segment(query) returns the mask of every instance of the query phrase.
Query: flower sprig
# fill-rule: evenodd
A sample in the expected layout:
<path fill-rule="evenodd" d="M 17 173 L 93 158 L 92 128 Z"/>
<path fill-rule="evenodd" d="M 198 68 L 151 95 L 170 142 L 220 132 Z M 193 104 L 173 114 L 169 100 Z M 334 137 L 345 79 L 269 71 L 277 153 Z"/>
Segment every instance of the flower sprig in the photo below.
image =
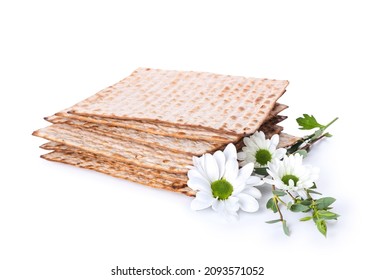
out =
<path fill-rule="evenodd" d="M 197 191 L 196 197 L 191 204 L 192 210 L 201 210 L 211 207 L 214 211 L 218 212 L 228 219 L 236 217 L 239 209 L 248 212 L 254 212 L 259 209 L 259 205 L 257 199 L 261 198 L 261 192 L 255 186 L 263 185 L 264 182 L 257 176 L 252 176 L 254 164 L 250 163 L 246 164 L 240 170 L 238 165 L 236 148 L 233 144 L 229 144 L 223 151 L 216 151 L 213 155 L 209 154 L 205 154 L 200 157 L 193 157 L 194 166 L 188 171 L 188 177 L 189 179 L 187 183 L 190 188 Z"/>
<path fill-rule="evenodd" d="M 331 197 L 322 197 L 318 199 L 312 196 L 323 195 L 316 191 L 317 187 L 316 182 L 319 176 L 319 170 L 303 163 L 303 158 L 306 157 L 312 145 L 323 138 L 333 136 L 325 130 L 339 118 L 336 118 L 326 125 L 319 124 L 314 116 L 305 114 L 296 120 L 302 130 L 315 130 L 310 134 L 304 137 L 286 149 L 277 147 L 279 143 L 279 135 L 274 135 L 268 140 L 263 132 L 256 132 L 252 136 L 243 138 L 244 146 L 238 154 L 234 145 L 230 144 L 222 151 L 218 151 L 213 154 L 205 154 L 200 157 L 193 157 L 193 165 L 188 173 L 188 186 L 197 191 L 196 196 L 191 205 L 193 210 L 201 210 L 209 207 L 227 217 L 236 217 L 239 210 L 247 212 L 254 212 L 258 210 L 259 206 L 257 199 L 261 199 L 261 192 L 256 187 L 268 183 L 272 189 L 272 197 L 266 202 L 266 208 L 280 215 L 278 219 L 267 221 L 269 224 L 281 222 L 283 230 L 286 235 L 290 234 L 287 222 L 283 216 L 282 209 L 286 209 L 292 212 L 298 212 L 308 214 L 299 221 L 313 221 L 320 233 L 326 236 L 327 232 L 327 220 L 337 220 L 339 215 L 331 211 L 335 199 Z"/>
<path fill-rule="evenodd" d="M 292 196 L 290 192 L 286 191 L 276 190 L 273 186 L 273 197 L 268 200 L 266 207 L 274 212 L 274 213 L 279 212 L 280 217 L 279 219 L 267 221 L 266 223 L 273 224 L 273 223 L 282 222 L 284 232 L 286 235 L 290 235 L 287 223 L 283 216 L 279 206 L 279 203 L 283 204 L 289 211 L 296 212 L 309 213 L 311 214 L 305 217 L 298 219 L 303 222 L 306 221 L 313 220 L 318 230 L 326 237 L 327 231 L 327 225 L 326 221 L 331 220 L 337 220 L 339 215 L 331 211 L 332 207 L 330 206 L 337 200 L 332 197 L 323 197 L 318 199 L 314 199 L 310 194 L 311 192 L 318 193 L 312 190 L 315 186 L 307 190 L 308 195 L 308 199 L 303 199 Z M 288 195 L 293 199 L 287 203 L 280 198 L 287 195 Z"/>
<path fill-rule="evenodd" d="M 290 154 L 299 153 L 305 157 L 310 150 L 311 146 L 318 141 L 326 137 L 333 137 L 330 133 L 324 131 L 331 125 L 339 119 L 337 117 L 330 122 L 326 125 L 323 125 L 317 122 L 316 118 L 313 115 L 303 114 L 303 117 L 296 118 L 296 120 L 300 127 L 298 128 L 301 130 L 310 130 L 317 129 L 313 133 L 303 137 L 295 143 L 295 144 L 288 148 L 287 153 Z"/>
<path fill-rule="evenodd" d="M 282 222 L 284 233 L 289 235 L 289 229 L 281 211 L 280 205 L 293 212 L 297 212 L 310 213 L 310 215 L 300 219 L 300 221 L 304 221 L 313 220 L 318 230 L 326 237 L 327 231 L 327 220 L 335 220 L 340 216 L 331 211 L 331 206 L 336 200 L 331 197 L 324 197 L 316 199 L 311 195 L 323 195 L 315 190 L 318 188 L 315 182 L 318 178 L 318 170 L 303 164 L 303 159 L 310 150 L 312 145 L 325 137 L 330 137 L 333 135 L 324 131 L 339 118 L 336 118 L 326 125 L 322 125 L 311 115 L 304 114 L 303 117 L 296 119 L 299 125 L 301 130 L 307 130 L 316 129 L 313 133 L 306 136 L 287 149 L 285 158 L 275 163 L 270 162 L 265 170 L 270 175 L 263 180 L 272 185 L 272 189 L 273 196 L 267 201 L 266 208 L 279 213 L 279 219 L 268 221 L 267 223 L 273 223 Z M 290 198 L 286 203 L 284 197 Z M 262 169 L 260 175 L 265 175 Z M 296 193 L 296 195 L 291 194 Z"/>

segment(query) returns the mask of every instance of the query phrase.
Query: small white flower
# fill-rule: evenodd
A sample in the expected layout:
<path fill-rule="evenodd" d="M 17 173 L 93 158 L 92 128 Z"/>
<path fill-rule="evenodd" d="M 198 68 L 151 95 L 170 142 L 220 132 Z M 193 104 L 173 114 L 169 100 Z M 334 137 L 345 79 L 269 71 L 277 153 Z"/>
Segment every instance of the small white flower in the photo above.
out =
<path fill-rule="evenodd" d="M 242 149 L 242 152 L 238 152 L 238 158 L 240 161 L 240 165 L 242 166 L 248 163 L 253 162 L 256 168 L 262 167 L 266 167 L 270 163 L 276 160 L 282 159 L 286 153 L 286 149 L 282 148 L 276 149 L 279 142 L 279 135 L 273 135 L 271 139 L 266 139 L 264 134 L 261 130 L 260 132 L 255 132 L 252 136 L 248 137 L 244 137 L 243 141 L 245 145 Z"/>
<path fill-rule="evenodd" d="M 192 201 L 191 206 L 193 210 L 199 210 L 211 207 L 216 211 L 228 217 L 237 216 L 237 211 L 240 209 L 247 212 L 254 212 L 259 209 L 259 205 L 257 199 L 261 198 L 261 192 L 253 186 L 261 186 L 264 182 L 259 178 L 251 175 L 255 164 L 251 163 L 246 165 L 239 170 L 237 159 L 237 152 L 234 144 L 229 144 L 224 151 L 216 151 L 213 155 L 209 154 L 205 154 L 200 157 L 193 157 L 194 166 L 188 171 L 188 177 L 189 179 L 187 183 L 190 188 L 197 191 L 195 199 Z"/>
<path fill-rule="evenodd" d="M 273 185 L 278 189 L 296 192 L 299 196 L 303 198 L 307 198 L 306 190 L 314 185 L 314 183 L 318 178 L 319 170 L 308 165 L 303 165 L 303 158 L 300 154 L 298 154 L 287 156 L 282 160 L 275 161 L 269 164 L 267 171 L 272 178 L 273 179 L 265 178 L 264 181 Z"/>

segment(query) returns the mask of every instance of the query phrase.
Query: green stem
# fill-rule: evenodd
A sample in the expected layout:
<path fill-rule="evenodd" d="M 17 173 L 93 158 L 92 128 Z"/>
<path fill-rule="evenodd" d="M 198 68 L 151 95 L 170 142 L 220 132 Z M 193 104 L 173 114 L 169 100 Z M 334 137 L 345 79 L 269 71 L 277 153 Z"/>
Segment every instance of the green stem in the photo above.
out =
<path fill-rule="evenodd" d="M 280 198 L 278 196 L 274 195 L 274 199 L 276 200 L 275 202 L 276 208 L 279 214 L 281 222 L 282 221 L 284 220 L 283 217 L 283 216 L 279 207 L 278 202 L 279 200 L 280 202 Z M 273 184 L 272 186 L 272 190 L 275 190 L 275 186 Z"/>
<path fill-rule="evenodd" d="M 330 126 L 339 119 L 338 118 L 337 116 L 336 118 L 335 118 L 330 122 L 326 125 L 321 128 L 322 129 L 322 133 Z M 304 137 L 303 140 L 305 141 L 309 140 L 315 136 L 315 133 L 312 134 Z M 314 140 L 314 143 L 324 137 L 324 134 L 321 134 L 323 135 L 319 137 L 320 138 Z"/>
<path fill-rule="evenodd" d="M 275 204 L 280 217 L 280 220 L 283 221 L 283 219 L 284 221 L 283 216 L 279 207 L 278 203 L 276 202 Z"/>
<path fill-rule="evenodd" d="M 305 146 L 301 148 L 298 149 L 300 150 L 306 150 L 308 152 L 312 145 L 319 141 L 325 137 L 326 137 L 326 134 L 324 134 L 319 137 L 311 141 L 308 141 L 305 142 Z M 312 138 L 313 137 L 309 138 L 309 140 Z"/>
<path fill-rule="evenodd" d="M 292 198 L 294 202 L 296 202 L 296 198 L 288 191 L 286 191 L 288 195 Z"/>
<path fill-rule="evenodd" d="M 324 131 L 325 130 L 331 125 L 338 120 L 338 117 L 337 117 L 334 119 L 324 127 Z"/>
<path fill-rule="evenodd" d="M 287 205 L 279 196 L 275 195 L 274 196 L 276 199 L 277 200 L 285 206 L 287 206 Z"/>

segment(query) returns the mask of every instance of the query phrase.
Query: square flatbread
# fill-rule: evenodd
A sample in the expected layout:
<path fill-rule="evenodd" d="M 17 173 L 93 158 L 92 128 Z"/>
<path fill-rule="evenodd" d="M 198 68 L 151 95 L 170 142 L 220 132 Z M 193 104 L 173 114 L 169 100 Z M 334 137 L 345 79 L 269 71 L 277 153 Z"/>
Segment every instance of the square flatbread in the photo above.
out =
<path fill-rule="evenodd" d="M 192 159 L 190 155 L 172 151 L 167 149 L 159 149 L 124 139 L 120 140 L 107 135 L 99 134 L 94 131 L 90 131 L 84 128 L 77 127 L 66 124 L 55 124 L 35 131 L 32 135 L 44 138 L 48 140 L 69 146 L 91 153 L 112 158 L 129 164 L 133 164 L 141 167 L 157 169 L 158 170 L 180 174 L 186 174 L 188 170 L 187 166 L 192 165 Z M 273 126 L 275 133 L 281 132 L 282 128 L 278 126 Z"/>
<path fill-rule="evenodd" d="M 183 71 L 173 71 L 145 68 L 139 68 L 129 76 L 117 83 L 78 103 L 66 111 L 83 116 L 129 120 L 138 120 L 150 123 L 161 123 L 170 124 L 177 127 L 192 127 L 236 135 L 242 135 L 254 133 L 268 117 L 277 100 L 285 91 L 289 81 L 240 77 L 201 72 Z"/>
<path fill-rule="evenodd" d="M 209 141 L 201 140 L 203 141 L 164 136 L 157 134 L 148 133 L 144 131 L 127 128 L 94 123 L 59 117 L 50 118 L 50 122 L 57 124 L 66 124 L 76 128 L 83 129 L 87 131 L 94 132 L 101 135 L 108 136 L 122 140 L 133 142 L 159 149 L 173 151 L 173 152 L 186 154 L 192 156 L 214 151 L 220 148 L 224 145 L 230 142 L 236 142 L 239 140 L 233 141 L 227 141 L 226 143 Z M 272 118 L 262 125 L 259 129 L 269 134 L 272 133 L 280 133 L 280 131 L 275 129 L 275 125 L 285 119 L 287 117 L 278 115 Z"/>
<path fill-rule="evenodd" d="M 54 123 L 61 123 L 61 119 L 69 120 L 72 122 L 83 122 L 96 124 L 109 127 L 119 127 L 127 129 L 142 131 L 149 134 L 165 136 L 196 141 L 203 140 L 212 143 L 222 143 L 222 144 L 239 141 L 243 136 L 228 134 L 221 132 L 208 131 L 208 130 L 202 128 L 181 126 L 177 127 L 173 125 L 164 123 L 151 123 L 143 121 L 133 120 L 124 120 L 91 116 L 83 116 L 65 112 L 60 112 L 53 116 L 45 118 L 48 121 Z M 273 118 L 282 111 L 286 109 L 286 105 L 277 103 L 272 110 L 266 120 L 266 122 Z"/>
<path fill-rule="evenodd" d="M 62 144 L 54 142 L 49 142 L 42 145 L 41 148 L 53 151 L 47 154 L 40 156 L 47 160 L 68 164 L 78 167 L 92 170 L 106 174 L 115 177 L 131 181 L 156 188 L 182 193 L 189 196 L 194 196 L 196 192 L 187 187 L 187 174 L 176 174 L 153 169 L 145 168 L 115 160 L 115 159 L 98 155 L 84 151 Z M 280 137 L 279 147 L 287 147 L 292 145 L 301 138 L 295 137 L 281 132 Z"/>
<path fill-rule="evenodd" d="M 47 160 L 72 165 L 78 167 L 92 170 L 106 174 L 115 177 L 156 188 L 164 189 L 175 192 L 179 192 L 189 196 L 194 196 L 195 192 L 183 184 L 160 177 L 158 173 L 148 169 L 143 169 L 135 166 L 122 164 L 104 157 L 96 156 L 92 156 L 86 153 L 77 153 L 70 151 L 61 152 L 53 151 L 53 152 L 40 156 Z"/>

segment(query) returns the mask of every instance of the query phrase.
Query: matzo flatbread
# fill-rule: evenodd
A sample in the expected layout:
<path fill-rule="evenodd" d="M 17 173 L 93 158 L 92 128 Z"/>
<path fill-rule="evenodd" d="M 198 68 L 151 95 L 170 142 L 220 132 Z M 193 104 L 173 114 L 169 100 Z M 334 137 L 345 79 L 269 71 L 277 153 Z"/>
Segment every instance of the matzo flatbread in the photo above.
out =
<path fill-rule="evenodd" d="M 73 114 L 66 111 L 61 111 L 55 115 L 45 118 L 48 122 L 56 123 L 60 118 L 64 118 L 79 121 L 104 125 L 108 127 L 121 127 L 140 131 L 152 134 L 196 141 L 206 141 L 212 143 L 223 143 L 236 142 L 242 138 L 242 136 L 228 134 L 221 132 L 207 131 L 206 129 L 186 126 L 175 126 L 170 124 L 160 123 L 152 123 L 136 120 L 125 120 L 92 116 L 82 116 Z M 288 107 L 286 105 L 277 103 L 272 110 L 270 114 L 267 118 L 267 121 L 275 116 Z"/>
<path fill-rule="evenodd" d="M 187 175 L 179 175 L 141 167 L 114 160 L 113 159 L 78 150 L 58 143 L 50 142 L 42 145 L 42 148 L 55 150 L 54 152 L 43 155 L 41 157 L 48 160 L 58 162 L 69 164 L 74 166 L 93 170 L 116 177 L 157 188 L 165 189 L 170 191 L 179 192 L 191 196 L 195 195 L 196 192 L 187 187 Z M 279 147 L 285 147 L 293 145 L 300 138 L 283 133 L 281 132 L 280 137 Z"/>
<path fill-rule="evenodd" d="M 201 72 L 181 71 L 173 71 L 145 68 L 139 68 L 126 78 L 117 83 L 78 103 L 69 109 L 70 112 L 77 115 L 102 117 L 107 118 L 135 120 L 142 120 L 152 123 L 157 122 L 171 124 L 175 126 L 183 125 L 237 135 L 241 135 L 254 133 L 266 119 L 278 99 L 285 91 L 288 81 L 249 78 Z"/>
<path fill-rule="evenodd" d="M 113 164 L 121 165 L 125 169 L 131 170 L 136 169 L 159 178 L 173 182 L 177 184 L 182 185 L 187 183 L 187 174 L 179 174 L 171 173 L 154 169 L 144 168 L 131 164 L 120 161 L 116 161 L 118 160 L 108 157 L 102 156 L 92 153 L 87 152 L 76 148 L 59 143 L 55 142 L 47 142 L 39 147 L 46 150 L 50 150 L 63 153 L 68 153 L 83 154 L 86 158 L 88 157 L 97 158 L 111 162 Z"/>
<path fill-rule="evenodd" d="M 222 147 L 224 143 L 218 142 L 220 143 L 213 142 L 184 139 L 148 133 L 143 131 L 120 127 L 112 126 L 108 126 L 101 124 L 87 122 L 60 117 L 55 117 L 50 119 L 51 122 L 57 124 L 67 124 L 77 128 L 79 128 L 102 135 L 108 136 L 122 140 L 129 141 L 149 146 L 157 149 L 168 150 L 179 153 L 183 153 L 191 156 L 194 155 L 199 155 L 216 150 Z M 274 133 L 273 126 L 287 117 L 282 116 L 275 116 L 262 125 L 260 129 L 266 132 Z M 226 144 L 232 141 L 227 141 Z"/>
<path fill-rule="evenodd" d="M 104 158 L 96 157 L 96 158 L 88 156 L 83 153 L 79 154 L 66 152 L 52 152 L 41 156 L 43 158 L 47 160 L 69 164 L 78 167 L 96 171 L 115 177 L 156 188 L 163 189 L 175 192 L 179 192 L 189 196 L 194 196 L 195 192 L 185 185 L 175 183 L 175 182 L 159 178 L 152 173 L 147 172 L 147 170 L 143 170 L 138 167 L 129 169 L 129 167 L 125 167 L 122 165 L 115 163 Z"/>
<path fill-rule="evenodd" d="M 35 131 L 33 135 L 44 138 L 51 141 L 67 145 L 88 152 L 116 159 L 124 162 L 142 167 L 155 169 L 175 173 L 186 174 L 188 170 L 185 166 L 191 165 L 192 161 L 190 156 L 181 154 L 157 150 L 144 145 L 126 141 L 119 141 L 116 139 L 91 132 L 64 124 L 55 124 L 48 127 Z"/>

